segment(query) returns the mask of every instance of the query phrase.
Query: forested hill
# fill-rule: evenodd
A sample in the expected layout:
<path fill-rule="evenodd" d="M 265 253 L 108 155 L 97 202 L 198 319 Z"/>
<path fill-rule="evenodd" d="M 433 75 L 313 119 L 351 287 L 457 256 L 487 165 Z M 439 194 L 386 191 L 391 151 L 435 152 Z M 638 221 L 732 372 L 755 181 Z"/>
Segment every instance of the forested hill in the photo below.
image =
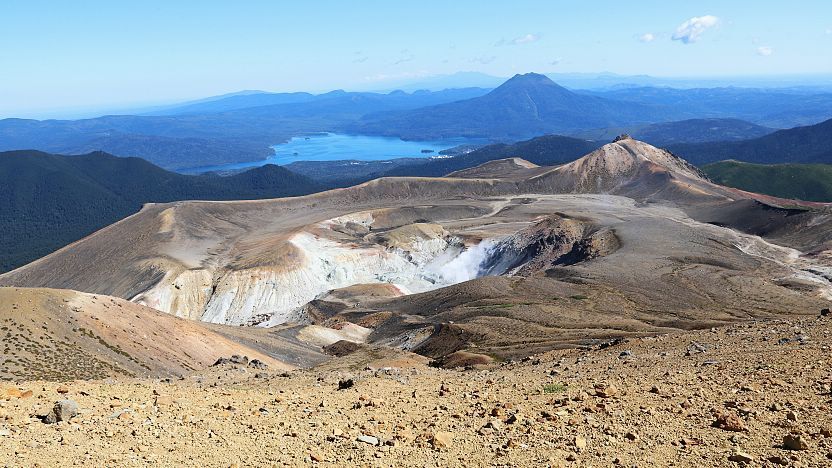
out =
<path fill-rule="evenodd" d="M 320 186 L 309 179 L 278 166 L 268 165 L 229 177 L 210 175 L 190 176 L 169 172 L 139 158 L 122 158 L 100 152 L 77 156 L 54 155 L 36 151 L 0 152 L 0 232 L 0 273 L 34 260 L 139 210 L 144 203 L 197 199 L 221 200 L 270 198 L 305 194 L 318 191 Z"/>

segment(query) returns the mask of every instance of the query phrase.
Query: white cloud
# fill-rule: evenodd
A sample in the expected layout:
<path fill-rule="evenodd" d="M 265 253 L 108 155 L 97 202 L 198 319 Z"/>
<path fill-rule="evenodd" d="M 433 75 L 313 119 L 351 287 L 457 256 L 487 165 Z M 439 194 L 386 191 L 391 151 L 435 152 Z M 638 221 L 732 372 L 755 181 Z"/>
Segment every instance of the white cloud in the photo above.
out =
<path fill-rule="evenodd" d="M 757 54 L 761 56 L 770 56 L 774 53 L 774 49 L 772 47 L 766 46 L 761 46 L 757 48 Z"/>
<path fill-rule="evenodd" d="M 645 33 L 641 35 L 640 35 L 638 39 L 642 42 L 647 43 L 651 42 L 655 40 L 655 35 L 651 33 Z"/>
<path fill-rule="evenodd" d="M 536 41 L 540 40 L 541 36 L 540 34 L 526 34 L 526 35 L 518 37 L 509 42 L 513 45 L 519 45 L 536 42 Z"/>
<path fill-rule="evenodd" d="M 470 60 L 471 63 L 488 64 L 492 62 L 496 59 L 496 56 L 491 55 L 493 56 L 485 56 L 475 57 L 471 59 Z"/>
<path fill-rule="evenodd" d="M 719 23 L 719 18 L 711 15 L 704 16 L 691 18 L 678 26 L 672 37 L 673 40 L 681 41 L 685 44 L 689 44 L 697 41 L 705 31 L 715 26 Z"/>
<path fill-rule="evenodd" d="M 508 45 L 522 45 L 531 43 L 536 42 L 540 40 L 542 36 L 541 34 L 530 34 L 532 33 L 517 37 L 511 40 L 501 39 L 494 44 L 494 45 L 498 47 Z"/>
<path fill-rule="evenodd" d="M 415 57 L 409 50 L 405 49 L 401 51 L 401 57 L 397 59 L 394 63 L 394 65 L 398 65 L 404 63 L 409 62 L 415 59 Z"/>

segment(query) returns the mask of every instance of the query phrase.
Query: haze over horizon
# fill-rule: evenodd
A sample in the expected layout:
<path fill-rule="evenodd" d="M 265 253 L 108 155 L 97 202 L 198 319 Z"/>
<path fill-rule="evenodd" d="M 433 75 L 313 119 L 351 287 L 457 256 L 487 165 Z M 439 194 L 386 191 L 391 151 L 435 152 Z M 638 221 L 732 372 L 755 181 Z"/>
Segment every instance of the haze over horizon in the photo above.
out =
<path fill-rule="evenodd" d="M 39 1 L 10 1 L 0 6 L 0 40 L 15 47 L 0 48 L 0 66 L 9 71 L 0 76 L 0 117 L 56 117 L 121 107 L 157 104 L 251 89 L 271 91 L 386 90 L 405 83 L 469 70 L 501 78 L 532 71 L 544 73 L 609 73 L 671 77 L 756 77 L 818 75 L 832 74 L 832 5 L 821 1 L 804 2 L 802 8 L 813 11 L 813 15 L 795 15 L 792 6 L 777 2 L 700 2 L 682 5 L 651 1 L 625 8 L 609 0 L 580 5 L 528 0 L 483 8 L 473 1 L 421 3 L 417 5 L 321 2 L 314 6 L 254 1 L 237 8 L 216 0 L 193 5 L 153 1 L 130 5 L 91 0 L 62 5 Z"/>

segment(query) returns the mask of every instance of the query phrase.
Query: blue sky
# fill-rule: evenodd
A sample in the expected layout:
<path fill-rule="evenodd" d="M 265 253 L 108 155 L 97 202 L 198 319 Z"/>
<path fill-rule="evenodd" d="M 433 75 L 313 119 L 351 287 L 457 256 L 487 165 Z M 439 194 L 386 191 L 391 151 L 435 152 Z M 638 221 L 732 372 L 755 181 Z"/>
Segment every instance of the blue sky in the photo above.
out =
<path fill-rule="evenodd" d="M 832 73 L 832 4 L 829 0 L 775 1 L 529 1 L 314 1 L 294 2 L 272 1 L 76 1 L 3 0 L 0 4 L 0 116 L 36 114 L 54 109 L 127 105 L 201 97 L 246 89 L 277 91 L 386 88 L 385 82 L 470 70 L 504 77 L 523 72 L 608 72 L 665 76 L 706 76 Z"/>

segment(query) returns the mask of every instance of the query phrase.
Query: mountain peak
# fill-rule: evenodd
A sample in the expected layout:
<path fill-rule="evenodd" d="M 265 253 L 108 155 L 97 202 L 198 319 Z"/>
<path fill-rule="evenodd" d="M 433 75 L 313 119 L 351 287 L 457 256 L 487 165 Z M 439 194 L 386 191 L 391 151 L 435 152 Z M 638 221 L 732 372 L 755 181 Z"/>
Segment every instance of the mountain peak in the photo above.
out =
<path fill-rule="evenodd" d="M 563 88 L 543 74 L 530 72 L 525 74 L 517 74 L 505 82 L 498 88 L 520 86 L 554 86 L 559 88 Z"/>
<path fill-rule="evenodd" d="M 525 74 L 517 74 L 492 91 L 489 95 L 513 101 L 517 100 L 521 95 L 526 96 L 533 96 L 535 100 L 541 99 L 546 100 L 552 99 L 556 102 L 566 99 L 573 100 L 576 95 L 565 88 L 559 85 L 543 74 L 533 73 L 527 73 Z M 541 109 L 546 109 L 548 105 L 543 105 Z"/>
<path fill-rule="evenodd" d="M 674 174 L 694 179 L 705 179 L 702 173 L 696 168 L 684 160 L 663 149 L 658 148 L 642 141 L 634 139 L 625 134 L 618 137 L 611 143 L 605 145 L 581 159 L 575 161 L 575 167 L 603 167 L 610 173 L 625 172 L 643 163 L 651 163 Z"/>

